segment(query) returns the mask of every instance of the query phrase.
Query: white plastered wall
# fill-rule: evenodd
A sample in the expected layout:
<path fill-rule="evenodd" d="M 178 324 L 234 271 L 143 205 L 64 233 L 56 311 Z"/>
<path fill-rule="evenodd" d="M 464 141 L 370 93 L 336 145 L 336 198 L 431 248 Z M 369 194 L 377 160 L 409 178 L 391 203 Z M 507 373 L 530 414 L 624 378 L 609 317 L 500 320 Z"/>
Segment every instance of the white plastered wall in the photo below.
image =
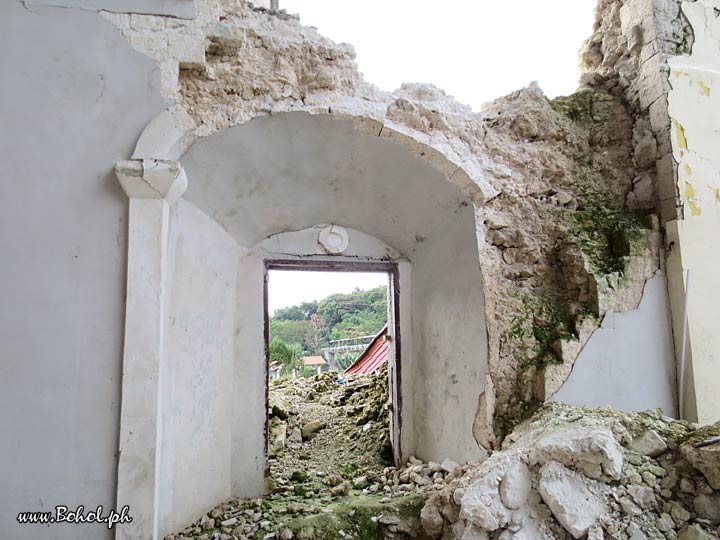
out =
<path fill-rule="evenodd" d="M 485 455 L 472 437 L 472 420 L 484 385 L 487 360 L 484 303 L 472 206 L 468 198 L 443 175 L 394 142 L 355 131 L 353 121 L 292 113 L 255 121 L 196 141 L 187 153 L 183 127 L 173 125 L 173 115 L 166 113 L 150 124 L 131 161 L 117 163 L 116 170 L 133 208 L 148 208 L 148 212 L 131 214 L 127 325 L 139 332 L 126 334 L 125 381 L 142 380 L 142 392 L 124 385 L 118 501 L 140 509 L 137 523 L 124 529 L 122 538 L 152 538 L 191 522 L 199 508 L 209 508 L 226 494 L 248 498 L 264 492 L 264 441 L 265 405 L 263 319 L 264 260 L 271 256 L 318 255 L 314 227 L 320 223 L 335 223 L 349 229 L 356 240 L 343 256 L 347 259 L 398 261 L 403 349 L 402 359 L 403 457 L 415 452 L 427 459 L 441 460 L 449 456 L 462 462 Z M 193 378 L 205 343 L 217 341 L 210 355 L 210 378 Z M 181 468 L 193 459 L 192 474 L 214 477 L 189 496 L 190 472 Z M 217 436 L 218 441 L 205 450 L 176 451 L 196 434 L 198 443 Z M 203 403 L 220 417 L 208 419 L 208 410 L 191 406 L 212 394 L 217 398 Z M 177 396 L 188 396 L 188 384 L 201 381 L 190 393 L 191 403 L 178 407 Z M 191 180 L 185 202 L 176 203 L 188 184 L 184 168 L 173 159 L 181 158 Z M 188 333 L 172 328 L 175 315 L 185 320 Z M 233 367 L 228 366 L 229 337 L 234 341 Z M 433 354 L 417 354 L 430 338 Z M 128 362 L 127 351 L 138 350 L 137 362 Z M 193 422 L 208 420 L 207 424 L 192 434 Z M 172 212 L 174 227 L 167 226 L 172 204 L 179 204 Z M 179 359 L 185 361 L 177 374 L 172 372 Z M 196 332 L 205 333 L 199 343 L 192 340 Z M 157 362 L 150 379 L 142 375 Z M 233 321 L 227 303 L 235 305 Z M 148 277 L 148 264 L 157 271 Z M 416 357 L 426 368 L 416 368 Z M 198 320 L 192 317 L 196 301 Z M 437 405 L 426 400 L 431 393 Z"/>
<path fill-rule="evenodd" d="M 416 453 L 423 460 L 442 460 L 446 456 L 460 463 L 487 458 L 487 454 L 473 437 L 473 425 L 479 394 L 484 390 L 487 371 L 487 334 L 485 320 L 485 305 L 474 225 L 474 210 L 472 204 L 462 203 L 450 213 L 448 219 L 433 236 L 420 243 L 412 256 L 413 266 L 412 309 L 414 364 L 414 390 L 413 397 L 416 432 Z"/>
<path fill-rule="evenodd" d="M 678 163 L 678 189 L 684 219 L 667 223 L 668 273 L 676 356 L 681 358 L 685 334 L 685 371 L 681 375 L 684 382 L 682 412 L 687 419 L 707 423 L 720 420 L 720 333 L 718 327 L 720 316 L 720 251 L 716 248 L 720 235 L 720 101 L 720 0 L 698 0 L 694 2 L 683 2 L 682 8 L 690 23 L 694 34 L 694 46 L 690 55 L 669 58 L 671 90 L 668 97 L 674 160 Z M 687 334 L 684 330 L 685 300 L 687 293 Z"/>
<path fill-rule="evenodd" d="M 642 299 L 637 309 L 618 313 L 611 311 L 606 314 L 599 329 L 594 332 L 579 355 L 567 380 L 551 399 L 577 405 L 598 407 L 609 406 L 625 411 L 639 411 L 660 408 L 669 416 L 677 417 L 675 364 L 666 277 L 661 271 L 655 276 L 646 282 Z"/>
<path fill-rule="evenodd" d="M 395 143 L 355 131 L 352 121 L 290 113 L 252 122 L 199 140 L 182 159 L 192 179 L 187 197 L 209 214 L 248 249 L 274 233 L 306 230 L 324 222 L 338 224 L 365 236 L 362 253 L 349 251 L 345 255 L 407 261 L 407 277 L 400 278 L 402 324 L 412 324 L 412 330 L 402 332 L 403 345 L 413 352 L 402 355 L 403 384 L 414 384 L 403 396 L 403 434 L 413 439 L 402 447 L 427 459 L 442 459 L 448 455 L 462 462 L 485 455 L 471 434 L 479 394 L 484 390 L 487 355 L 484 301 L 472 206 L 466 197 L 440 174 Z M 247 288 L 239 276 L 239 304 L 260 305 L 260 255 L 256 253 L 253 264 L 246 254 L 242 273 L 255 283 Z M 289 237 L 278 234 L 263 248 L 276 254 L 315 253 L 317 243 L 310 232 L 308 238 L 295 235 L 290 243 L 284 241 Z M 238 349 L 247 350 L 247 356 L 262 358 L 260 345 L 249 345 L 241 335 L 249 328 L 260 328 L 259 309 L 238 313 Z M 262 443 L 238 436 L 242 446 L 234 463 L 254 463 Z M 407 361 L 423 358 L 425 370 Z M 434 353 L 419 355 L 427 341 Z M 255 371 L 244 374 L 260 381 L 260 370 Z M 428 395 L 432 394 L 437 404 L 427 405 Z M 423 409 L 421 425 L 416 414 Z M 256 399 L 248 411 L 257 409 Z M 247 465 L 257 472 L 262 467 Z"/>
<path fill-rule="evenodd" d="M 234 332 L 236 303 L 235 296 L 238 255 L 235 242 L 226 232 L 189 202 L 180 200 L 172 207 L 169 222 L 167 288 L 165 311 L 165 352 L 161 364 L 160 393 L 160 443 L 159 508 L 160 536 L 173 532 L 187 525 L 187 516 L 200 514 L 212 506 L 228 498 L 231 493 L 231 427 L 234 417 L 229 396 L 233 391 Z"/>

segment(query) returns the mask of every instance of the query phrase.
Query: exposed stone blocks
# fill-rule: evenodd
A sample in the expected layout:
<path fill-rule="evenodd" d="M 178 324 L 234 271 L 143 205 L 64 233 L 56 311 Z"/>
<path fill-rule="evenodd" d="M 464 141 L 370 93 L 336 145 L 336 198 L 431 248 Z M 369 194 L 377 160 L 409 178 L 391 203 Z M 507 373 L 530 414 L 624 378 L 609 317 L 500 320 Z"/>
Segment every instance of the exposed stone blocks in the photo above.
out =
<path fill-rule="evenodd" d="M 677 213 L 671 210 L 673 204 L 666 202 L 670 196 L 668 188 L 674 184 L 676 178 L 666 176 L 668 165 L 660 162 L 672 151 L 669 136 L 670 122 L 667 110 L 667 95 L 669 91 L 667 58 L 688 42 L 678 0 L 607 0 L 600 2 L 597 12 L 596 32 L 588 41 L 584 55 L 589 70 L 582 78 L 586 84 L 607 89 L 624 97 L 635 113 L 637 122 L 634 143 L 636 147 L 636 163 L 637 173 L 635 185 L 627 200 L 629 207 L 644 209 L 655 208 L 660 212 L 662 224 L 677 217 Z M 652 183 L 652 198 L 648 197 L 647 174 L 657 178 Z M 654 164 L 649 160 L 653 146 L 656 154 Z M 649 119 L 649 130 L 644 122 Z"/>

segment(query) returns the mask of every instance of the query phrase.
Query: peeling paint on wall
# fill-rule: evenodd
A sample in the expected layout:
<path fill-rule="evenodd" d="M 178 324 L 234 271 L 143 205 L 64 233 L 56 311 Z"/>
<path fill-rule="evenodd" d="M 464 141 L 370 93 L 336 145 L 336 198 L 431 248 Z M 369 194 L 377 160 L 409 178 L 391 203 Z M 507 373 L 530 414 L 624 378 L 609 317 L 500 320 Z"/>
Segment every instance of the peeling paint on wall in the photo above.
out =
<path fill-rule="evenodd" d="M 720 318 L 720 290 L 716 270 L 720 264 L 720 254 L 711 247 L 720 233 L 720 96 L 717 90 L 720 84 L 720 0 L 698 0 L 682 2 L 682 9 L 694 31 L 694 43 L 691 53 L 672 57 L 668 61 L 671 90 L 668 97 L 669 111 L 674 128 L 671 132 L 674 160 L 679 164 L 676 182 L 681 196 L 684 219 L 668 225 L 668 244 L 671 248 L 668 267 L 677 357 L 681 355 L 685 314 L 687 310 L 686 387 L 683 408 L 688 419 L 710 422 L 720 419 L 720 397 L 716 390 L 720 382 L 720 336 L 717 331 L 717 322 Z"/>

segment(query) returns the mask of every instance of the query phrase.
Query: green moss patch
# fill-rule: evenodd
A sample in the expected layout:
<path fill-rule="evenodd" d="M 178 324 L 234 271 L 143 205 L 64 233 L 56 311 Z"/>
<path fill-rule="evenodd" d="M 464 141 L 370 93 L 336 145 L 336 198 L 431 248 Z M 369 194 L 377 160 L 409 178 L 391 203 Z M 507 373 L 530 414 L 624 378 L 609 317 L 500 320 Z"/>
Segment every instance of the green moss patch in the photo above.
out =
<path fill-rule="evenodd" d="M 651 223 L 648 216 L 628 209 L 619 203 L 607 192 L 587 188 L 579 190 L 578 197 L 580 204 L 578 210 L 565 213 L 570 226 L 566 239 L 577 246 L 586 258 L 591 272 L 598 276 L 624 272 L 628 256 L 633 255 L 635 246 L 646 237 L 651 228 Z"/>
<path fill-rule="evenodd" d="M 417 494 L 412 494 L 402 497 L 397 497 L 388 502 L 381 503 L 379 498 L 363 496 L 354 496 L 328 506 L 322 513 L 294 518 L 285 525 L 294 532 L 294 538 L 309 540 L 321 540 L 341 538 L 346 535 L 358 540 L 383 540 L 385 536 L 382 523 L 377 519 L 383 515 L 390 515 L 402 519 L 418 519 L 425 500 L 423 495 Z"/>
<path fill-rule="evenodd" d="M 521 364 L 521 369 L 525 370 L 535 367 L 540 368 L 547 365 L 562 363 L 562 359 L 553 347 L 554 343 L 559 340 L 577 339 L 577 333 L 575 323 L 575 318 L 567 309 L 561 297 L 547 289 L 529 292 L 515 291 L 513 294 L 522 301 L 523 309 L 512 321 L 509 334 L 513 339 L 522 339 L 529 336 L 533 337 L 536 343 L 534 356 Z"/>

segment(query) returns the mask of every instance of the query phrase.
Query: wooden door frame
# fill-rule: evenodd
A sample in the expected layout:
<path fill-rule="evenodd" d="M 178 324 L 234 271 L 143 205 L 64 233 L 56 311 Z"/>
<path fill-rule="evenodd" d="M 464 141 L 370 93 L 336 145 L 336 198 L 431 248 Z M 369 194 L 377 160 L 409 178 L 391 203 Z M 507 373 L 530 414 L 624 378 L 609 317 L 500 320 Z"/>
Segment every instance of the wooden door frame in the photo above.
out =
<path fill-rule="evenodd" d="M 390 368 L 389 395 L 391 402 L 390 435 L 393 448 L 393 457 L 395 465 L 399 466 L 402 459 L 402 394 L 401 390 L 402 376 L 400 313 L 400 283 L 398 262 L 389 261 L 342 261 L 308 257 L 300 259 L 281 259 L 269 258 L 264 260 L 263 283 L 263 318 L 265 407 L 266 415 L 264 425 L 266 476 L 269 476 L 268 454 L 269 430 L 269 385 L 268 381 L 269 365 L 269 321 L 268 290 L 270 270 L 341 272 L 356 273 L 363 272 L 382 273 L 389 275 L 388 292 L 388 300 L 391 304 L 392 314 L 392 339 L 394 346 L 393 364 Z"/>

